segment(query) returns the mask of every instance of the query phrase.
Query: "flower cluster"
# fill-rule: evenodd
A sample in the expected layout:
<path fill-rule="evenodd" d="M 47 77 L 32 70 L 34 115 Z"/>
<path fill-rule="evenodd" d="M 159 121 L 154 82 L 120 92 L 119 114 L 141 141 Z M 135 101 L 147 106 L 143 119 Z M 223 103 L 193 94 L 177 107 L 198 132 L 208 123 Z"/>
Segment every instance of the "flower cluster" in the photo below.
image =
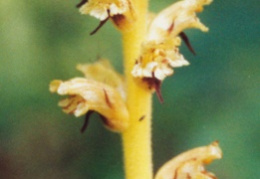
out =
<path fill-rule="evenodd" d="M 189 65 L 189 63 L 183 56 L 179 51 L 179 47 L 182 39 L 186 44 L 193 54 L 196 54 L 191 46 L 188 38 L 183 31 L 188 28 L 197 28 L 203 31 L 208 31 L 208 28 L 202 24 L 198 18 L 197 19 L 196 12 L 202 11 L 204 5 L 210 4 L 212 0 L 184 0 L 174 4 L 160 12 L 158 15 L 150 16 L 148 25 L 146 38 L 142 45 L 142 50 L 139 58 L 136 62 L 132 71 L 132 76 L 143 79 L 152 78 L 148 81 L 158 80 L 161 81 L 165 79 L 165 77 L 169 76 L 173 74 L 173 68 Z M 158 89 L 160 87 L 154 86 L 159 83 L 150 84 L 154 89 Z"/>
<path fill-rule="evenodd" d="M 196 15 L 197 12 L 201 12 L 203 10 L 203 6 L 210 4 L 213 0 L 182 0 L 166 8 L 156 15 L 152 14 L 147 15 L 147 30 L 145 39 L 142 45 L 140 55 L 135 64 L 132 70 L 132 75 L 136 78 L 142 79 L 148 83 L 150 89 L 156 90 L 158 96 L 162 96 L 159 91 L 161 83 L 166 77 L 172 75 L 174 72 L 173 68 L 185 66 L 189 65 L 189 63 L 179 51 L 179 47 L 181 44 L 182 39 L 194 55 L 195 53 L 192 47 L 187 36 L 183 31 L 189 28 L 196 28 L 205 32 L 209 29 L 199 21 L 199 19 Z M 125 21 L 131 22 L 135 20 L 134 9 L 131 0 L 88 0 L 80 8 L 80 12 L 84 14 L 89 14 L 95 17 L 101 21 L 100 25 L 90 34 L 94 34 L 110 17 L 115 24 L 118 27 L 125 27 L 130 29 L 127 24 L 132 24 Z"/>
<path fill-rule="evenodd" d="M 182 0 L 166 8 L 156 15 L 152 14 L 147 15 L 147 30 L 146 35 L 140 49 L 140 54 L 133 67 L 131 73 L 136 79 L 140 79 L 146 84 L 148 84 L 149 89 L 156 91 L 160 101 L 163 101 L 160 91 L 161 82 L 168 76 L 172 75 L 174 72 L 173 68 L 189 65 L 189 63 L 179 51 L 179 47 L 182 40 L 186 43 L 189 49 L 195 54 L 186 35 L 183 31 L 188 28 L 197 28 L 203 31 L 208 31 L 207 27 L 201 23 L 196 13 L 202 11 L 204 5 L 210 4 L 213 0 Z M 64 82 L 60 80 L 55 80 L 51 83 L 50 88 L 52 92 L 56 92 L 61 95 L 71 95 L 71 97 L 60 102 L 60 105 L 66 113 L 72 113 L 78 116 L 82 115 L 90 111 L 96 111 L 107 119 L 115 119 L 115 121 L 126 121 L 128 114 L 124 101 L 125 96 L 123 88 L 123 83 L 122 78 L 119 78 L 117 73 L 113 71 L 107 63 L 108 69 L 104 68 L 104 62 L 98 64 L 83 66 L 78 66 L 78 69 L 84 73 L 87 78 L 77 78 Z M 131 0 L 82 0 L 78 5 L 82 14 L 89 14 L 95 17 L 101 21 L 100 25 L 91 33 L 95 33 L 109 18 L 119 27 L 126 27 L 126 21 L 130 22 L 135 20 L 134 6 Z M 110 128 L 117 128 L 112 124 L 106 122 Z M 122 131 L 126 125 L 124 124 L 117 130 Z M 106 80 L 103 79 L 106 74 Z"/>

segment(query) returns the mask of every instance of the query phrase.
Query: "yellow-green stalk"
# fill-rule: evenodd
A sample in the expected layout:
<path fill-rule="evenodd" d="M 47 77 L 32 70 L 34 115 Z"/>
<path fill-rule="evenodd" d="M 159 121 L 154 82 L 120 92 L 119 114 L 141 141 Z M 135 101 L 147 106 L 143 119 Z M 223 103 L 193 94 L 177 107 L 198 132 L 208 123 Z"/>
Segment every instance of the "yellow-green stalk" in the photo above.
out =
<path fill-rule="evenodd" d="M 122 134 L 124 157 L 126 179 L 152 179 L 153 174 L 152 169 L 152 162 L 151 139 L 151 105 L 152 107 L 151 92 L 148 90 L 144 89 L 141 85 L 137 83 L 131 73 L 136 60 L 140 55 L 141 42 L 144 40 L 146 28 L 146 18 L 148 2 L 147 0 L 134 0 L 133 4 L 135 8 L 136 17 L 136 21 L 132 24 L 133 26 L 130 31 L 123 32 L 124 63 L 126 79 L 127 79 L 127 104 L 130 116 L 130 125 L 128 129 Z"/>

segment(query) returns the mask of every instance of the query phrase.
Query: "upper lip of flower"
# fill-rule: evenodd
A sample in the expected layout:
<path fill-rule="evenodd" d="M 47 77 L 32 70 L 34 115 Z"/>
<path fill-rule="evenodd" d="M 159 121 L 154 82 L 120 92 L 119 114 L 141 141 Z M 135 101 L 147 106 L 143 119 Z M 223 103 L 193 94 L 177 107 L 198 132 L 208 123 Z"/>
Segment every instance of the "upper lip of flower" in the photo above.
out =
<path fill-rule="evenodd" d="M 198 28 L 203 31 L 207 31 L 209 29 L 201 23 L 197 17 L 196 14 L 197 11 L 202 9 L 203 5 L 207 5 L 211 3 L 213 1 L 211 0 L 182 0 L 184 1 L 177 2 L 163 10 L 152 20 L 148 28 L 147 40 L 150 40 L 163 41 L 170 36 L 175 37 L 179 35 L 184 29 L 191 28 Z"/>
<path fill-rule="evenodd" d="M 155 179 L 171 179 L 173 178 L 178 179 L 184 177 L 182 176 L 193 178 L 201 177 L 209 179 L 215 179 L 216 177 L 211 173 L 206 171 L 203 165 L 211 163 L 213 159 L 218 159 L 222 158 L 222 152 L 219 146 L 217 141 L 214 142 L 207 146 L 201 147 L 196 148 L 183 153 L 175 157 L 166 163 L 160 168 L 155 177 Z"/>

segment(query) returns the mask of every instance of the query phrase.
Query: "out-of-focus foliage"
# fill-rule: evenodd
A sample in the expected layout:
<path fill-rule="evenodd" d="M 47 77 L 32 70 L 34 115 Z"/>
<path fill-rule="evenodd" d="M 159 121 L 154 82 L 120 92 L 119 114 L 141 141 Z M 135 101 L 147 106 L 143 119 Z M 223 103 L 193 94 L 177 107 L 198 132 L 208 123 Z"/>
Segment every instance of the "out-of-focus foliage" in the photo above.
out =
<path fill-rule="evenodd" d="M 109 58 L 117 69 L 122 72 L 122 57 L 120 35 L 109 22 L 95 35 L 89 37 L 89 32 L 94 29 L 99 22 L 87 16 L 81 16 L 75 7 L 76 1 L 42 1 L 23 0 L 19 1 L 0 1 L 0 99 L 1 103 L 0 112 L 0 178 L 60 178 L 123 179 L 123 167 L 120 135 L 106 131 L 96 115 L 92 116 L 89 127 L 83 135 L 79 131 L 84 119 L 64 114 L 57 105 L 59 97 L 48 92 L 49 82 L 53 79 L 66 79 L 79 75 L 75 68 L 76 64 L 94 61 L 100 56 Z M 224 158 L 216 162 L 210 167 L 219 178 L 240 179 L 246 178 L 255 179 L 259 178 L 260 156 L 259 130 L 260 122 L 260 44 L 259 32 L 260 27 L 259 12 L 260 3 L 258 0 L 244 1 L 240 0 L 236 1 L 231 0 L 221 1 L 216 0 L 199 16 L 210 29 L 209 33 L 202 33 L 192 29 L 186 32 L 197 53 L 193 57 L 184 45 L 181 51 L 192 64 L 188 67 L 177 69 L 174 75 L 163 82 L 162 91 L 165 101 L 163 105 L 159 104 L 158 100 L 154 98 L 153 130 L 154 167 L 156 171 L 166 161 L 181 152 L 194 147 L 206 145 L 215 140 L 219 140 L 224 153 Z M 157 12 L 173 2 L 169 0 L 161 1 L 151 0 L 151 9 Z"/>

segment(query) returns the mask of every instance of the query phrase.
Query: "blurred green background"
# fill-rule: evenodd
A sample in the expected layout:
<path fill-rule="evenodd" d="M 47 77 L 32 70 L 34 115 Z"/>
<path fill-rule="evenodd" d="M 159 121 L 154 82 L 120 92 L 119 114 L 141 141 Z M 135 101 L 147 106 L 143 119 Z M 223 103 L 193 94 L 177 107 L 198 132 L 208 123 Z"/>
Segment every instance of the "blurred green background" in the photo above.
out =
<path fill-rule="evenodd" d="M 58 100 L 62 97 L 49 93 L 48 88 L 49 82 L 53 79 L 66 79 L 80 75 L 75 68 L 76 64 L 95 61 L 100 56 L 109 58 L 117 70 L 122 72 L 122 56 L 120 35 L 109 22 L 95 36 L 89 36 L 89 32 L 95 28 L 98 23 L 96 19 L 86 16 L 81 16 L 75 7 L 78 1 L 34 1 L 30 0 L 12 1 L 0 0 L 0 102 L 0 178 L 45 178 L 54 179 L 58 178 L 117 179 L 124 179 L 120 135 L 105 130 L 100 120 L 96 120 L 97 116 L 93 116 L 86 132 L 82 135 L 79 130 L 83 123 L 83 119 L 65 115 L 57 105 Z M 190 66 L 174 70 L 176 74 L 163 82 L 162 91 L 165 101 L 162 106 L 154 95 L 153 131 L 154 167 L 155 171 L 166 161 L 177 154 L 194 147 L 206 145 L 215 140 L 219 140 L 224 153 L 223 159 L 216 161 L 208 167 L 220 178 L 237 179 L 251 178 L 249 179 L 260 179 L 260 144 L 259 140 L 260 116 L 260 18 L 259 14 L 260 6 L 260 0 L 240 1 L 231 0 L 219 1 L 215 0 L 200 16 L 202 22 L 211 28 L 209 33 L 203 33 L 197 30 L 190 30 L 186 31 L 198 55 L 193 56 L 184 45 L 181 50 L 185 57 L 191 62 Z M 150 0 L 150 10 L 157 12 L 171 4 L 170 0 L 160 1 Z"/>

